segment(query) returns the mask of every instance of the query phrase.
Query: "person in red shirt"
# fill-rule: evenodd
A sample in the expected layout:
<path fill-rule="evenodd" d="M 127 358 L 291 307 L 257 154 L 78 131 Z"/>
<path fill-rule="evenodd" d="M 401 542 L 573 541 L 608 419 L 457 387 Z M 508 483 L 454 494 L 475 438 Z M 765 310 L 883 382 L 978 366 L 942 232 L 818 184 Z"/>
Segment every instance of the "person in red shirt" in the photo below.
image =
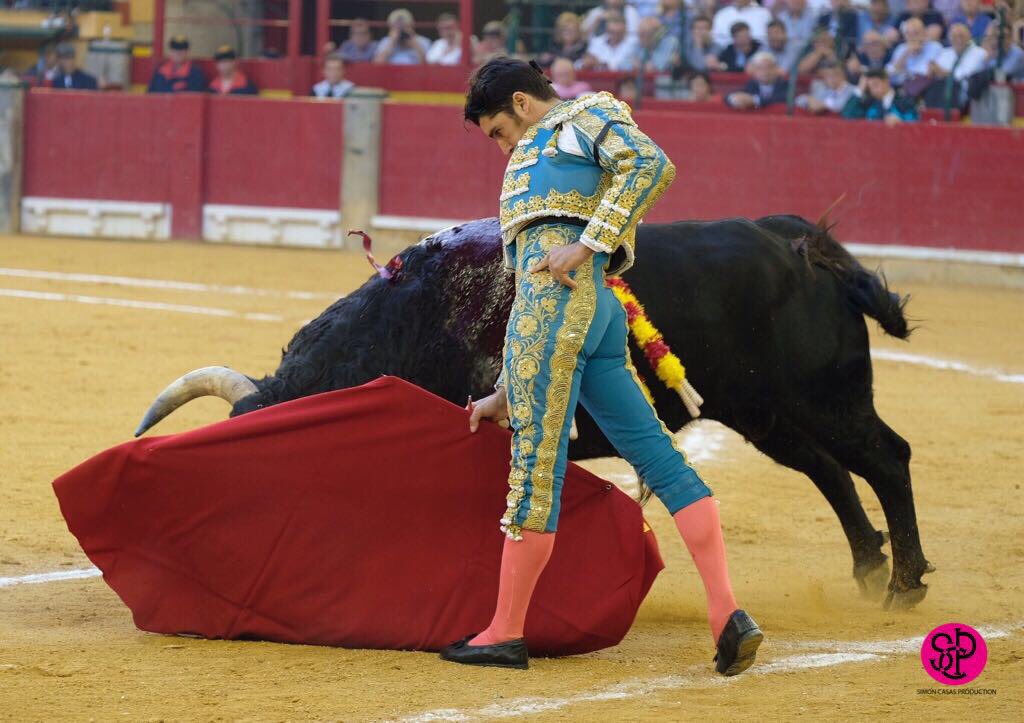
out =
<path fill-rule="evenodd" d="M 153 93 L 204 92 L 207 88 L 207 82 L 202 72 L 190 59 L 188 38 L 182 35 L 176 35 L 170 39 L 168 58 L 155 70 L 147 91 Z"/>
<path fill-rule="evenodd" d="M 232 94 L 247 95 L 255 95 L 259 92 L 256 87 L 238 67 L 237 54 L 234 48 L 224 44 L 218 48 L 214 54 L 217 70 L 217 75 L 210 83 L 209 90 L 215 94 L 224 95 Z"/>

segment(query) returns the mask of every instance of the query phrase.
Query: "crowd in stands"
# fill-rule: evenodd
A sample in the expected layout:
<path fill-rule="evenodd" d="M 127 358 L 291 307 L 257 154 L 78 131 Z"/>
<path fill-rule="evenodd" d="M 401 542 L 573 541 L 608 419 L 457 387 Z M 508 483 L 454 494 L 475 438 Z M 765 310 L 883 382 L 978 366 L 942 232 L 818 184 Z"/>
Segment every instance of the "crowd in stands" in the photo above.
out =
<path fill-rule="evenodd" d="M 609 71 L 624 74 L 617 93 L 624 98 L 643 93 L 666 99 L 720 102 L 737 111 L 753 112 L 773 105 L 792 104 L 810 113 L 901 122 L 917 119 L 919 107 L 966 109 L 994 80 L 1024 82 L 1024 0 L 760 0 L 604 0 L 582 15 L 563 11 L 543 35 L 543 47 L 526 48 L 520 40 L 511 52 L 538 59 L 561 97 L 574 98 L 594 91 L 590 84 L 576 77 L 577 71 Z M 463 39 L 458 17 L 446 11 L 431 21 L 436 39 L 424 36 L 410 11 L 401 7 L 388 14 L 385 32 L 377 32 L 365 18 L 352 21 L 342 45 L 324 47 L 323 77 L 308 93 L 321 98 L 344 98 L 355 86 L 345 78 L 345 65 L 354 63 L 463 65 Z M 208 80 L 190 58 L 188 38 L 171 38 L 166 60 L 154 73 L 149 92 L 202 91 L 224 94 L 254 94 L 258 89 L 238 66 L 236 50 L 226 45 L 216 51 L 216 77 Z M 63 45 L 49 52 L 37 70 L 38 83 L 58 88 L 95 89 L 96 80 L 74 66 L 74 53 Z M 492 20 L 469 43 L 473 66 L 510 51 L 505 25 Z M 745 73 L 748 79 L 742 89 L 719 96 L 712 85 L 713 72 Z M 795 93 L 797 77 L 812 78 L 806 92 Z"/>

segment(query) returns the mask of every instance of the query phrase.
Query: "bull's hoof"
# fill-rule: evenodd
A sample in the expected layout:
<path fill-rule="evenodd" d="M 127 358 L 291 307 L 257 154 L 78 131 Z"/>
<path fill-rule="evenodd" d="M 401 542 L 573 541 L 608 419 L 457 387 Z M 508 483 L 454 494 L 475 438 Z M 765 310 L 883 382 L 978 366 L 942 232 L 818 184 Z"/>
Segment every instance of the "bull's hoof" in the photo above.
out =
<path fill-rule="evenodd" d="M 854 577 L 862 596 L 871 600 L 879 600 L 885 595 L 890 578 L 890 567 L 888 558 L 884 558 L 882 562 L 872 566 L 858 565 L 854 567 Z"/>
<path fill-rule="evenodd" d="M 927 585 L 922 584 L 906 590 L 894 590 L 890 589 L 883 604 L 883 609 L 888 610 L 911 610 L 925 598 L 928 589 Z"/>

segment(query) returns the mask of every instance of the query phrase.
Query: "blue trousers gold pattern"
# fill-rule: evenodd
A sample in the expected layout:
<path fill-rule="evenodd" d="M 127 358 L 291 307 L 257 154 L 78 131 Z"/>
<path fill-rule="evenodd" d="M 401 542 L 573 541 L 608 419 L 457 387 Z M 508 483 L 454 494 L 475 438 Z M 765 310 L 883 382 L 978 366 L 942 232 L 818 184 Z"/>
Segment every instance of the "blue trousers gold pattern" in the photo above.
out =
<path fill-rule="evenodd" d="M 503 532 L 516 539 L 522 531 L 553 532 L 557 529 L 560 494 L 567 463 L 569 433 L 577 402 L 582 404 L 622 456 L 673 514 L 712 492 L 692 468 L 644 394 L 629 356 L 626 313 L 604 281 L 604 268 L 609 255 L 598 252 L 571 274 L 578 287 L 573 290 L 554 279 L 548 271 L 532 273 L 528 270 L 555 246 L 575 242 L 582 229 L 576 226 L 556 223 L 532 227 L 518 234 L 513 252 L 516 278 L 516 294 L 506 333 L 503 376 L 508 397 L 510 422 L 513 433 L 507 511 L 501 522 Z"/>

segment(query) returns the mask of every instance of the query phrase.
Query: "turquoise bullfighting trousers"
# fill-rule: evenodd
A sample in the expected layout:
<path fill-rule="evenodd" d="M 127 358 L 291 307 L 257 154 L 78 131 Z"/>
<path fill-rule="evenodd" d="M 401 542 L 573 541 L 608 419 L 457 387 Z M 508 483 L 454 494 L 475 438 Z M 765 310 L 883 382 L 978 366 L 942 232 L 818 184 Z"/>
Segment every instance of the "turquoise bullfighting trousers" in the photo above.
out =
<path fill-rule="evenodd" d="M 513 432 L 510 486 L 502 529 L 515 540 L 523 530 L 554 532 L 557 528 L 560 494 L 566 468 L 570 428 L 577 403 L 581 403 L 622 456 L 672 513 L 713 493 L 693 469 L 645 395 L 629 356 L 627 319 L 623 307 L 604 282 L 605 253 L 596 253 L 570 274 L 578 286 L 574 291 L 553 278 L 547 270 L 532 274 L 529 269 L 556 246 L 574 242 L 583 230 L 575 225 L 554 223 L 534 226 L 519 233 L 514 244 L 516 295 L 507 327 L 502 375 L 508 397 L 510 424 Z"/>

